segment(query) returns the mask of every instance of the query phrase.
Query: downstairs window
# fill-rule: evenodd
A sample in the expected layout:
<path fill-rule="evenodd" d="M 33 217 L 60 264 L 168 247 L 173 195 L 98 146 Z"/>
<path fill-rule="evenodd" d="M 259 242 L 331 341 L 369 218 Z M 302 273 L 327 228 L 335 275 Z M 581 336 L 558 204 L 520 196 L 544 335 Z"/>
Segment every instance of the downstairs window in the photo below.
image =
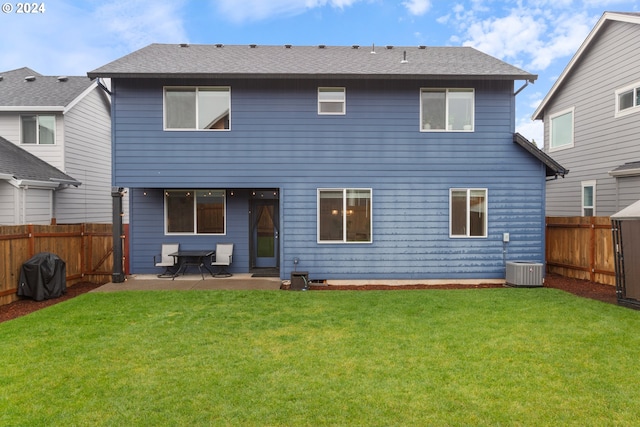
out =
<path fill-rule="evenodd" d="M 450 189 L 450 237 L 487 237 L 487 189 Z"/>
<path fill-rule="evenodd" d="M 200 189 L 196 190 L 165 190 L 165 234 L 225 234 L 226 222 L 226 195 L 225 190 L 215 190 Z"/>
<path fill-rule="evenodd" d="M 372 207 L 372 189 L 319 189 L 318 194 L 318 242 L 323 243 L 372 243 L 372 221 L 371 217 Z"/>

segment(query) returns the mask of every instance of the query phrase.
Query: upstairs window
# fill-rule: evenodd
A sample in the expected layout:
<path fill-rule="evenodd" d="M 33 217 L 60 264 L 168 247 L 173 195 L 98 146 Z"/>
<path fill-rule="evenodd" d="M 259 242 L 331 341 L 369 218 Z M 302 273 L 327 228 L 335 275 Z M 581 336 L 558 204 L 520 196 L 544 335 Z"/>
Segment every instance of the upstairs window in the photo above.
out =
<path fill-rule="evenodd" d="M 450 189 L 450 237 L 487 237 L 487 189 Z"/>
<path fill-rule="evenodd" d="M 50 145 L 55 144 L 55 115 L 23 115 L 21 118 L 21 144 L 35 144 Z"/>
<path fill-rule="evenodd" d="M 372 189 L 319 189 L 318 194 L 318 241 L 322 243 L 370 243 L 372 239 L 372 221 L 371 217 L 372 209 L 371 203 L 372 195 Z"/>
<path fill-rule="evenodd" d="M 474 89 L 450 89 L 426 88 L 421 90 L 421 131 L 474 131 Z"/>
<path fill-rule="evenodd" d="M 574 146 L 574 109 L 573 108 L 551 115 L 550 116 L 550 127 L 549 131 L 550 137 L 550 143 L 549 147 L 550 151 L 558 149 L 570 148 Z"/>
<path fill-rule="evenodd" d="M 224 190 L 200 189 L 196 190 L 165 190 L 165 226 L 166 234 L 225 234 L 225 228 L 226 194 Z"/>
<path fill-rule="evenodd" d="M 164 127 L 168 130 L 230 130 L 230 87 L 203 87 L 189 88 L 179 87 L 177 88 L 165 88 L 164 105 Z"/>
<path fill-rule="evenodd" d="M 623 115 L 637 111 L 640 111 L 640 83 L 634 83 L 636 84 L 617 90 L 616 93 L 616 116 Z"/>
<path fill-rule="evenodd" d="M 344 115 L 346 112 L 346 96 L 344 87 L 320 87 L 318 90 L 318 115 Z"/>

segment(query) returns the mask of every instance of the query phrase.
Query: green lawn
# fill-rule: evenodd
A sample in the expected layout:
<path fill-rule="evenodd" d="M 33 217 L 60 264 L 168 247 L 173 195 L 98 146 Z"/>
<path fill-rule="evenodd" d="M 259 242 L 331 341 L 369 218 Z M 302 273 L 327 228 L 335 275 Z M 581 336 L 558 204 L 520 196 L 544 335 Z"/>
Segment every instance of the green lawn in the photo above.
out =
<path fill-rule="evenodd" d="M 309 425 L 409 426 L 484 425 L 568 426 L 637 425 L 640 396 L 640 312 L 577 297 L 554 289 L 503 289 L 300 292 L 268 291 L 204 291 L 88 293 L 27 316 L 0 324 L 0 426 L 78 426 Z"/>

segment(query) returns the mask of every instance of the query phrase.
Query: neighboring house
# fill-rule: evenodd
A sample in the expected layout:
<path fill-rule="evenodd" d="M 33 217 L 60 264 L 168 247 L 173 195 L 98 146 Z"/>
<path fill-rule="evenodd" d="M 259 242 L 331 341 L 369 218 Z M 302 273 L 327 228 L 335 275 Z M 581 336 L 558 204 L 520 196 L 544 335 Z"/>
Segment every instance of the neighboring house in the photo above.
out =
<path fill-rule="evenodd" d="M 39 215 L 28 213 L 0 216 L 0 225 L 15 225 L 27 222 L 43 224 L 58 223 L 112 223 L 111 172 L 111 132 L 110 99 L 103 89 L 86 77 L 76 76 L 44 76 L 28 68 L 23 68 L 0 73 L 0 136 L 81 182 L 80 187 L 58 188 L 51 194 L 48 211 Z M 32 186 L 23 186 L 22 191 L 31 192 Z M 0 204 L 4 204 L 4 199 L 0 199 Z"/>
<path fill-rule="evenodd" d="M 52 208 L 56 193 L 71 186 L 78 187 L 81 183 L 39 158 L 0 136 L 0 224 L 49 224 L 52 217 Z"/>
<path fill-rule="evenodd" d="M 640 34 L 640 13 L 621 13 L 605 12 L 597 23 L 535 112 L 532 118 L 544 121 L 544 150 L 569 169 L 571 173 L 567 178 L 548 182 L 546 203 L 548 216 L 608 216 L 640 199 L 640 57 L 638 53 Z"/>
<path fill-rule="evenodd" d="M 151 262 L 163 243 L 178 242 L 185 249 L 213 249 L 218 242 L 235 243 L 231 272 L 274 272 L 284 279 L 295 269 L 309 272 L 310 279 L 505 279 L 505 259 L 544 262 L 545 178 L 565 171 L 541 151 L 515 133 L 515 80 L 520 88 L 537 77 L 469 47 L 393 47 L 275 46 L 173 45 L 153 44 L 87 74 L 92 78 L 112 79 L 115 185 L 129 188 L 131 273 L 161 273 Z"/>

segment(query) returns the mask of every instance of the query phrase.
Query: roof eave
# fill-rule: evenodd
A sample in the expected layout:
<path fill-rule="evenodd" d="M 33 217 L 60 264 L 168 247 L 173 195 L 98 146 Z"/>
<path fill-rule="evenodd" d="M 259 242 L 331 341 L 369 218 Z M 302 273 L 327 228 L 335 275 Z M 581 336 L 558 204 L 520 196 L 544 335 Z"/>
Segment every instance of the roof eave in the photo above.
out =
<path fill-rule="evenodd" d="M 58 188 L 61 184 L 57 182 L 49 181 L 45 181 L 29 179 L 16 179 L 15 181 L 17 187 L 22 188 L 28 187 L 33 188 L 50 189 L 54 189 Z"/>
<path fill-rule="evenodd" d="M 38 105 L 31 106 L 27 105 L 25 106 L 0 106 L 0 112 L 16 112 L 20 111 L 37 112 L 61 112 L 65 111 L 65 106 L 36 106 Z"/>
<path fill-rule="evenodd" d="M 201 79 L 322 79 L 374 79 L 415 80 L 435 79 L 442 80 L 505 80 L 509 81 L 524 80 L 534 82 L 538 76 L 533 74 L 439 74 L 382 74 L 348 73 L 303 74 L 299 73 L 131 73 L 101 72 L 96 71 L 87 73 L 88 77 L 92 79 L 99 78 L 126 79 L 174 79 L 178 78 Z"/>
<path fill-rule="evenodd" d="M 77 187 L 83 184 L 82 183 L 70 177 L 71 179 L 54 178 L 50 178 L 50 181 L 53 182 L 63 185 L 72 185 L 76 187 Z"/>
<path fill-rule="evenodd" d="M 624 177 L 639 176 L 640 174 L 640 168 L 632 168 L 634 169 L 613 170 L 608 172 L 609 175 L 613 177 Z"/>
<path fill-rule="evenodd" d="M 569 173 L 569 170 L 563 167 L 546 153 L 525 138 L 525 137 L 518 133 L 514 133 L 513 138 L 513 142 L 519 145 L 543 163 L 546 168 L 546 176 L 556 178 L 559 176 L 563 177 Z"/>

